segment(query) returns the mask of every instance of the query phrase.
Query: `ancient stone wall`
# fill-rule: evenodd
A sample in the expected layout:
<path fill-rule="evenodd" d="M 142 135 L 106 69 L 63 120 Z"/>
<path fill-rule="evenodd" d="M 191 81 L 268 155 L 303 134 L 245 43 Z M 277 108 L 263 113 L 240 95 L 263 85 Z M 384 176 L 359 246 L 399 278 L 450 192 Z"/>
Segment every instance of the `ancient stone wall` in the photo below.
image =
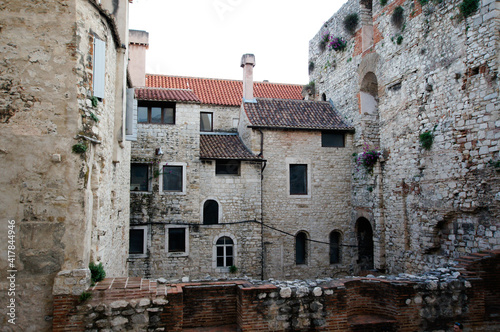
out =
<path fill-rule="evenodd" d="M 201 328 L 229 325 L 243 331 L 451 331 L 455 321 L 462 322 L 469 331 L 496 331 L 500 326 L 497 312 L 493 309 L 498 307 L 497 287 L 492 289 L 491 281 L 498 273 L 499 251 L 473 255 L 462 267 L 441 268 L 419 275 L 414 275 L 351 277 L 343 279 L 326 278 L 300 281 L 276 281 L 234 280 L 164 284 L 138 278 L 105 279 L 91 290 L 92 297 L 79 305 L 74 298 L 57 298 L 58 311 L 56 331 L 82 331 L 86 328 L 101 331 L 111 328 L 133 330 L 137 329 L 157 331 L 181 331 L 185 328 Z"/>
<path fill-rule="evenodd" d="M 122 88 L 116 75 L 118 58 L 124 53 L 117 49 L 118 42 L 113 21 L 93 0 L 27 2 L 11 1 L 0 5 L 1 42 L 2 46 L 0 108 L 0 133 L 2 144 L 0 155 L 0 166 L 4 170 L 0 182 L 0 214 L 4 219 L 2 226 L 6 228 L 8 220 L 15 220 L 15 253 L 16 287 L 14 299 L 16 304 L 16 328 L 25 331 L 49 331 L 52 323 L 52 294 L 78 294 L 90 284 L 89 260 L 101 261 L 110 275 L 124 273 L 126 269 L 126 247 L 128 240 L 129 205 L 127 189 L 129 180 L 128 162 L 129 144 L 123 141 L 120 148 L 114 129 L 122 120 L 115 115 L 116 95 L 121 95 Z M 106 75 L 104 97 L 92 105 L 93 59 L 93 41 L 96 36 L 105 42 Z M 0 258 L 2 299 L 8 299 L 6 282 L 7 256 Z M 85 153 L 74 153 L 71 148 L 78 143 L 84 144 L 87 149 Z M 2 249 L 7 252 L 7 228 L 2 231 Z M 122 152 L 123 159 L 112 158 L 116 149 Z M 0 320 L 2 326 L 9 326 L 4 315 Z"/>
<path fill-rule="evenodd" d="M 354 243 L 350 228 L 350 197 L 351 193 L 350 176 L 351 161 L 353 149 L 352 142 L 352 134 L 345 134 L 345 148 L 321 147 L 321 131 L 271 130 L 263 130 L 263 156 L 267 161 L 263 174 L 263 220 L 266 225 L 264 236 L 266 277 L 289 279 L 339 275 L 348 273 L 353 263 L 350 245 Z M 291 164 L 300 164 L 307 165 L 308 187 L 306 195 L 290 195 L 289 168 Z M 295 258 L 295 237 L 301 231 L 307 235 L 306 248 L 306 263 L 297 265 Z M 341 252 L 341 263 L 330 264 L 330 234 L 334 231 L 340 232 Z M 261 134 L 256 130 L 251 134 L 261 140 Z"/>
<path fill-rule="evenodd" d="M 234 241 L 235 265 L 238 269 L 237 275 L 246 275 L 257 276 L 261 274 L 261 227 L 256 221 L 261 219 L 260 163 L 241 161 L 240 175 L 216 175 L 215 169 L 216 161 L 200 161 L 200 112 L 212 112 L 214 116 L 214 131 L 234 130 L 233 118 L 237 116 L 239 109 L 193 104 L 176 103 L 176 125 L 138 124 L 138 138 L 132 147 L 132 163 L 144 163 L 150 166 L 151 177 L 148 192 L 131 192 L 131 223 L 132 227 L 147 226 L 148 253 L 141 255 L 130 255 L 130 276 L 162 277 L 171 279 L 192 278 L 202 278 L 208 275 L 219 276 L 229 275 L 228 268 L 217 268 L 215 248 L 216 241 L 226 235 Z M 155 176 L 155 172 L 160 172 L 164 164 L 173 165 L 184 165 L 186 184 L 185 192 L 177 193 L 161 192 L 162 175 Z M 187 233 L 186 250 L 181 253 L 169 253 L 167 240 L 169 236 L 169 228 L 184 228 Z M 219 219 L 217 225 L 203 225 L 203 207 L 206 200 L 214 200 L 219 205 Z M 161 147 L 164 154 L 157 156 L 154 151 Z"/>
<path fill-rule="evenodd" d="M 380 165 L 375 167 L 373 175 L 357 169 L 353 174 L 352 222 L 364 216 L 373 226 L 375 267 L 393 272 L 426 270 L 464 254 L 500 246 L 498 193 L 500 189 L 498 161 L 499 118 L 498 37 L 499 18 L 498 1 L 478 1 L 479 9 L 466 18 L 459 12 L 462 1 L 426 2 L 396 0 L 384 6 L 373 0 L 371 12 L 366 5 L 351 0 L 324 25 L 310 43 L 310 60 L 314 67 L 311 73 L 319 98 L 323 93 L 356 128 L 355 145 L 359 154 L 364 146 L 381 151 Z M 319 44 L 324 33 L 346 38 L 347 46 L 344 51 L 322 50 Z M 352 36 L 344 30 L 343 21 L 346 15 L 355 12 L 363 18 Z M 419 141 L 422 134 L 433 137 L 431 148 L 425 149 Z M 393 14 L 398 6 L 404 11 L 399 25 Z M 372 39 L 363 32 L 373 30 Z"/>

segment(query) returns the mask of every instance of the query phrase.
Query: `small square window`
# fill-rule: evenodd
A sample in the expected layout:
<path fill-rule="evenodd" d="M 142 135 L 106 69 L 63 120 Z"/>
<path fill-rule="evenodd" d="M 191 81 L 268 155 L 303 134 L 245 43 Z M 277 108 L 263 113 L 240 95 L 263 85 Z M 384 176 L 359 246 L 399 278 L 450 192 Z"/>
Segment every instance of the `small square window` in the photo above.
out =
<path fill-rule="evenodd" d="M 188 235 L 188 227 L 170 225 L 166 227 L 166 249 L 169 256 L 187 256 L 189 252 Z"/>
<path fill-rule="evenodd" d="M 137 227 L 131 227 L 129 233 L 129 255 L 145 255 L 147 252 L 147 230 L 146 226 L 141 226 Z"/>
<path fill-rule="evenodd" d="M 200 131 L 205 132 L 212 132 L 213 130 L 213 113 L 205 112 L 201 112 L 200 115 Z"/>
<path fill-rule="evenodd" d="M 331 132 L 324 131 L 326 132 L 322 132 L 322 137 L 321 135 L 322 143 L 322 147 L 345 147 L 345 133 Z"/>
<path fill-rule="evenodd" d="M 169 240 L 168 251 L 171 252 L 185 252 L 186 247 L 185 246 L 185 228 L 169 228 L 169 232 L 168 234 Z"/>
<path fill-rule="evenodd" d="M 175 166 L 167 165 L 163 167 L 163 191 L 182 192 L 183 190 L 183 166 Z"/>
<path fill-rule="evenodd" d="M 238 160 L 216 160 L 216 174 L 219 175 L 239 175 L 240 173 L 240 166 L 241 162 Z"/>
<path fill-rule="evenodd" d="M 308 195 L 307 170 L 307 164 L 289 164 L 289 177 L 290 195 Z"/>
<path fill-rule="evenodd" d="M 137 164 L 131 163 L 130 190 L 133 191 L 149 191 L 149 166 L 146 164 Z"/>

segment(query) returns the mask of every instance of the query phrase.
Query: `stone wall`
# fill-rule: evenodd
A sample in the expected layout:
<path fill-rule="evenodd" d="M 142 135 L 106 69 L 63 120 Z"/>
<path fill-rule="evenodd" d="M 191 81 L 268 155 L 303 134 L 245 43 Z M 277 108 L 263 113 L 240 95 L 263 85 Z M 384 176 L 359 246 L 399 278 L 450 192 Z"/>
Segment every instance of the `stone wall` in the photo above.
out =
<path fill-rule="evenodd" d="M 310 43 L 310 61 L 315 64 L 310 79 L 316 82 L 317 99 L 324 93 L 342 114 L 357 127 L 354 143 L 359 154 L 367 142 L 370 148 L 382 151 L 381 164 L 375 168 L 373 175 L 355 171 L 353 176 L 352 223 L 362 217 L 368 219 L 373 227 L 375 247 L 375 267 L 394 272 L 427 270 L 464 254 L 500 246 L 498 193 L 500 189 L 499 170 L 495 165 L 499 158 L 498 151 L 499 127 L 498 34 L 499 20 L 498 1 L 480 1 L 478 11 L 466 18 L 461 17 L 459 9 L 461 1 L 429 2 L 423 6 L 417 1 L 396 0 L 383 7 L 374 0 L 370 19 L 366 20 L 367 7 L 355 1 L 349 1 L 324 25 Z M 347 46 L 344 51 L 322 50 L 319 46 L 322 34 L 326 33 L 347 38 Z M 343 29 L 343 17 L 352 12 L 360 13 L 362 20 L 353 36 Z M 433 137 L 433 143 L 429 151 L 421 146 L 419 136 L 428 131 Z M 404 20 L 400 27 L 392 22 L 393 9 L 402 6 Z M 362 46 L 369 39 L 364 32 L 373 30 L 373 39 L 367 48 Z"/>
<path fill-rule="evenodd" d="M 343 279 L 328 278 L 300 281 L 279 281 L 229 280 L 214 282 L 195 282 L 164 285 L 138 278 L 106 279 L 91 290 L 93 298 L 77 305 L 59 298 L 61 322 L 56 330 L 75 331 L 92 330 L 103 331 L 108 328 L 133 330 L 164 331 L 181 331 L 185 328 L 198 328 L 231 325 L 242 331 L 451 331 L 455 321 L 463 322 L 467 331 L 496 331 L 500 326 L 498 311 L 490 311 L 498 306 L 497 289 L 493 287 L 491 282 L 498 274 L 499 251 L 473 255 L 461 266 L 437 269 L 420 275 L 350 277 Z"/>
<path fill-rule="evenodd" d="M 214 112 L 214 131 L 234 131 L 233 118 L 237 117 L 239 110 L 220 106 L 177 103 L 175 125 L 138 124 L 138 138 L 132 147 L 132 163 L 145 163 L 150 165 L 151 175 L 161 169 L 161 165 L 178 163 L 185 166 L 186 178 L 186 190 L 182 193 L 174 193 L 160 192 L 161 175 L 151 177 L 148 192 L 131 192 L 131 226 L 147 226 L 148 250 L 146 255 L 129 257 L 131 275 L 173 279 L 190 278 L 202 278 L 208 275 L 219 276 L 229 275 L 228 268 L 216 268 L 215 242 L 222 236 L 229 236 L 235 244 L 235 263 L 241 275 L 257 276 L 261 274 L 261 227 L 256 221 L 261 219 L 260 163 L 241 161 L 240 175 L 215 175 L 215 161 L 200 161 L 200 112 Z M 167 252 L 168 227 L 184 227 L 188 235 L 187 252 L 175 254 Z M 215 200 L 219 205 L 219 225 L 204 225 L 202 218 L 205 200 Z M 164 154 L 159 156 L 155 155 L 155 150 L 161 147 Z"/>
<path fill-rule="evenodd" d="M 350 274 L 353 262 L 351 245 L 355 243 L 350 230 L 350 172 L 353 148 L 352 143 L 352 134 L 346 134 L 345 148 L 321 147 L 321 131 L 273 130 L 263 130 L 263 156 L 267 161 L 263 174 L 263 221 L 266 226 L 264 235 L 265 247 L 265 277 L 269 277 L 285 279 L 318 277 Z M 289 195 L 289 164 L 307 164 L 308 191 L 307 195 Z M 295 235 L 301 231 L 307 233 L 306 265 L 297 265 L 295 261 Z M 329 264 L 330 241 L 329 236 L 332 231 L 338 231 L 341 235 L 341 264 Z M 256 130 L 251 134 L 261 140 L 261 134 Z"/>
<path fill-rule="evenodd" d="M 46 331 L 51 329 L 53 294 L 78 294 L 89 285 L 89 260 L 102 261 L 109 275 L 125 273 L 126 269 L 126 247 L 128 240 L 129 199 L 126 189 L 129 181 L 128 158 L 130 146 L 127 142 L 121 142 L 115 130 L 123 120 L 116 96 L 121 96 L 124 85 L 120 80 L 117 64 L 124 55 L 113 19 L 102 10 L 95 1 L 73 0 L 75 1 L 11 2 L 0 5 L 0 17 L 2 53 L 0 87 L 0 139 L 2 143 L 0 154 L 0 166 L 4 170 L 0 182 L 0 214 L 3 219 L 2 251 L 7 252 L 7 220 L 15 220 L 15 250 L 16 289 L 14 298 L 16 302 L 16 328 L 25 331 Z M 93 43 L 94 35 L 106 42 L 106 77 L 104 98 L 92 106 Z M 2 299 L 8 299 L 6 277 L 7 255 L 0 258 Z M 72 153 L 72 146 L 79 142 L 87 145 L 87 152 L 80 154 Z M 2 326 L 9 326 L 4 315 L 0 320 Z M 124 158 L 115 158 L 117 150 Z"/>

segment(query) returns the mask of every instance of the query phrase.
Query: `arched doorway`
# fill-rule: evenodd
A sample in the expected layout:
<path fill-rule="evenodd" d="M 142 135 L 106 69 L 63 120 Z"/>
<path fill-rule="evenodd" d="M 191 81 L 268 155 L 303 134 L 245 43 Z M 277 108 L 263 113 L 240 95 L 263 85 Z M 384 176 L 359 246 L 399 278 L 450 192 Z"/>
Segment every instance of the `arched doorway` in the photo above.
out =
<path fill-rule="evenodd" d="M 358 247 L 358 258 L 357 262 L 361 270 L 370 270 L 374 268 L 374 255 L 373 232 L 372 227 L 369 221 L 365 218 L 358 218 L 356 225 L 356 231 Z"/>

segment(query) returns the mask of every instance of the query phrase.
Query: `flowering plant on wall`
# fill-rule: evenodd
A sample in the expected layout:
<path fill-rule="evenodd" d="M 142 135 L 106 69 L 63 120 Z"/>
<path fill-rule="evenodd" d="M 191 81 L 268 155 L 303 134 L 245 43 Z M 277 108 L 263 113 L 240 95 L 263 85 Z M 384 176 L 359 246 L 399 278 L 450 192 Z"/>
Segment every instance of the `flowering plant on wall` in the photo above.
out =
<path fill-rule="evenodd" d="M 321 37 L 321 38 L 319 46 L 321 51 L 324 51 L 329 42 L 330 38 L 330 34 L 328 32 L 324 32 Z"/>
<path fill-rule="evenodd" d="M 336 51 L 343 51 L 346 47 L 347 43 L 345 39 L 341 37 L 333 37 L 331 36 L 329 44 L 329 48 L 330 48 Z"/>
<path fill-rule="evenodd" d="M 373 172 L 373 168 L 376 163 L 381 155 L 381 152 L 376 149 L 370 149 L 369 145 L 366 142 L 363 148 L 363 152 L 360 153 L 355 155 L 356 168 L 358 171 L 360 166 L 361 167 L 365 168 L 366 172 L 370 174 L 374 173 Z"/>

